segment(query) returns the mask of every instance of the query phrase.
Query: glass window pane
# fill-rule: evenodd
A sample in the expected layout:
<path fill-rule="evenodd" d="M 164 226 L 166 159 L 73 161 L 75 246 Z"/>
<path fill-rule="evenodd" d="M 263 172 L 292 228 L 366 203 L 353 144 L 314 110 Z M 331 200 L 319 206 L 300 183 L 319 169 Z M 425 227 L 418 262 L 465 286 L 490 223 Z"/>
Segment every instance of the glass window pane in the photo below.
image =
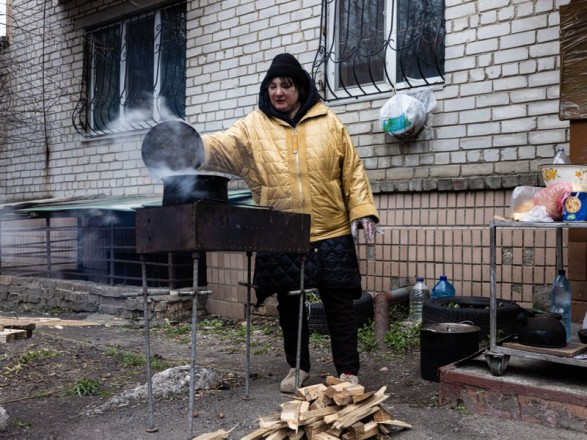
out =
<path fill-rule="evenodd" d="M 182 4 L 177 6 L 163 10 L 162 15 L 161 50 L 160 59 L 161 85 L 160 96 L 163 100 L 163 107 L 174 115 L 185 117 L 185 91 L 186 81 L 185 74 L 186 52 L 186 16 L 185 5 Z"/>
<path fill-rule="evenodd" d="M 125 113 L 136 110 L 144 112 L 145 116 L 152 114 L 153 85 L 154 79 L 153 71 L 154 59 L 154 17 L 150 16 L 136 21 L 129 22 L 127 26 L 126 41 L 126 54 L 125 109 Z M 135 119 L 134 114 L 132 119 Z"/>
<path fill-rule="evenodd" d="M 338 20 L 337 53 L 339 61 L 338 88 L 343 88 L 360 84 L 370 84 L 382 82 L 384 78 L 385 46 L 384 0 L 341 0 L 338 12 Z"/>
<path fill-rule="evenodd" d="M 398 1 L 398 16 L 396 81 L 401 82 L 412 79 L 434 78 L 444 74 L 444 0 L 424 0 L 420 1 Z"/>
<path fill-rule="evenodd" d="M 91 106 L 92 114 L 92 126 L 94 130 L 102 130 L 106 129 L 109 122 L 118 118 L 120 96 L 119 92 L 120 72 L 120 51 L 121 31 L 120 26 L 113 26 L 93 33 L 91 40 L 91 69 L 92 77 L 90 81 L 92 88 L 91 92 L 92 102 Z"/>

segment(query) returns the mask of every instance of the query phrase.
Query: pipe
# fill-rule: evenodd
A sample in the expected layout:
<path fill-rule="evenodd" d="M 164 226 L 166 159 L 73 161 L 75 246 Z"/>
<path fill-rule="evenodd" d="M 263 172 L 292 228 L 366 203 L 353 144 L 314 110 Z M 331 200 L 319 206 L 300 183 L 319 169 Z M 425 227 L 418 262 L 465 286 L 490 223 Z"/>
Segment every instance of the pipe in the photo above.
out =
<path fill-rule="evenodd" d="M 398 303 L 409 300 L 410 287 L 402 287 L 389 291 L 376 293 L 374 297 L 374 310 L 375 334 L 376 342 L 380 350 L 385 350 L 385 336 L 389 328 L 389 305 Z"/>

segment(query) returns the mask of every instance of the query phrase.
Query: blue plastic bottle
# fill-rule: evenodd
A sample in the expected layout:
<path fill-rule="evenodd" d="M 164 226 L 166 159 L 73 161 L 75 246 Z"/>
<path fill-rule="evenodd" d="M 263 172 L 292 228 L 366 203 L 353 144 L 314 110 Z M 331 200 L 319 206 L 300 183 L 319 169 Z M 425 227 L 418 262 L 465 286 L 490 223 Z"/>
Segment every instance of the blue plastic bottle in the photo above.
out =
<path fill-rule="evenodd" d="M 431 298 L 451 297 L 455 297 L 455 289 L 453 285 L 448 281 L 446 275 L 441 275 L 438 282 L 434 286 L 431 292 Z"/>
<path fill-rule="evenodd" d="M 571 304 L 571 291 L 570 284 L 566 276 L 565 270 L 560 269 L 551 289 L 550 294 L 551 312 L 562 315 L 562 322 L 566 330 L 567 342 L 571 339 L 571 318 L 570 314 Z"/>

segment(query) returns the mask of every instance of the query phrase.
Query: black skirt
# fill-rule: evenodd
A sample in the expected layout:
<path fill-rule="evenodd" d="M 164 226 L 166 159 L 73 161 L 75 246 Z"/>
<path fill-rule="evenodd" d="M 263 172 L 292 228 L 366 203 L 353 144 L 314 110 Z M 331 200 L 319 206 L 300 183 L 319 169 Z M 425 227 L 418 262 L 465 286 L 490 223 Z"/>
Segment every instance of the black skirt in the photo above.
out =
<path fill-rule="evenodd" d="M 312 242 L 308 252 L 305 256 L 304 277 L 304 289 L 325 287 L 330 288 L 342 287 L 349 288 L 361 287 L 361 280 L 354 241 L 350 234 L 343 236 Z M 300 278 L 302 255 L 294 253 L 257 252 L 255 260 L 255 270 L 253 282 L 256 290 L 257 304 L 261 304 L 266 298 L 277 292 L 286 292 L 300 289 Z"/>

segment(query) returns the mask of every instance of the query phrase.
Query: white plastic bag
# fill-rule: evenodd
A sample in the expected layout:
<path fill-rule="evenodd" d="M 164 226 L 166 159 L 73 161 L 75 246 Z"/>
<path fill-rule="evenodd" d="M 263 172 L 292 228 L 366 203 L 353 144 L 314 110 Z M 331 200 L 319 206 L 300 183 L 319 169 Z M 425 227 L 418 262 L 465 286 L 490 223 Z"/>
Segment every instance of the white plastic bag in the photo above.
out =
<path fill-rule="evenodd" d="M 548 215 L 546 207 L 541 205 L 536 205 L 529 211 L 523 214 L 519 221 L 526 222 L 553 222 L 554 220 Z"/>
<path fill-rule="evenodd" d="M 402 139 L 411 139 L 417 136 L 423 128 L 427 119 L 427 113 L 435 107 L 436 101 L 432 93 L 432 88 L 422 88 L 398 93 L 391 97 L 382 107 L 380 111 L 380 127 L 388 133 Z"/>

